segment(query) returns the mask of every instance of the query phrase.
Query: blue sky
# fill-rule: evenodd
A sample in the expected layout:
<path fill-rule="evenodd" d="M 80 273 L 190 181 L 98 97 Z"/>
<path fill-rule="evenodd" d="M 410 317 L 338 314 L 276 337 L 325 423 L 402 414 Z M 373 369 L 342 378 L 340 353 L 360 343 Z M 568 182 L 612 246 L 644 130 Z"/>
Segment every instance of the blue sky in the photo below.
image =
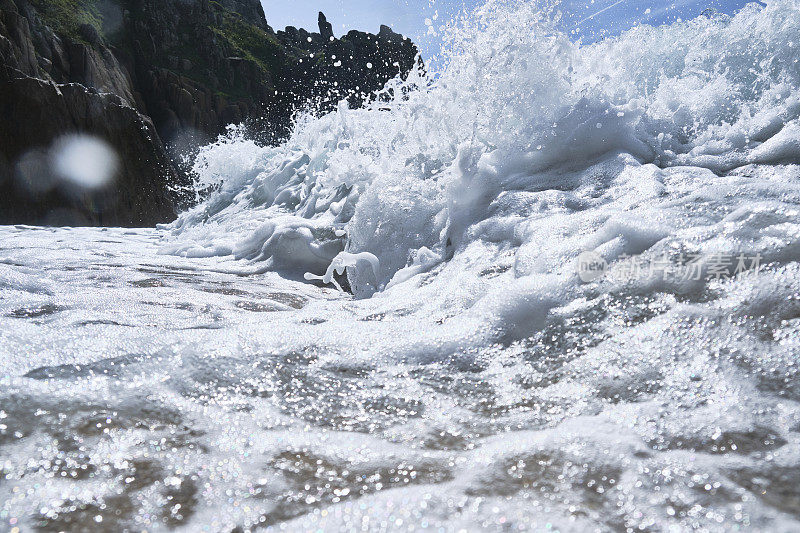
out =
<path fill-rule="evenodd" d="M 385 24 L 410 37 L 420 45 L 424 56 L 428 57 L 437 51 L 439 46 L 438 39 L 434 36 L 427 35 L 426 19 L 432 19 L 438 11 L 437 25 L 451 18 L 465 9 L 470 10 L 480 4 L 480 0 L 294 0 L 286 1 L 262 0 L 269 24 L 278 30 L 288 25 L 317 29 L 317 12 L 323 10 L 337 35 L 352 29 L 376 32 L 381 24 Z M 617 33 L 638 22 L 657 24 L 696 17 L 707 8 L 714 8 L 721 12 L 732 13 L 748 3 L 743 0 L 562 0 L 562 8 L 567 21 L 580 27 L 585 40 L 591 40 L 608 33 Z"/>

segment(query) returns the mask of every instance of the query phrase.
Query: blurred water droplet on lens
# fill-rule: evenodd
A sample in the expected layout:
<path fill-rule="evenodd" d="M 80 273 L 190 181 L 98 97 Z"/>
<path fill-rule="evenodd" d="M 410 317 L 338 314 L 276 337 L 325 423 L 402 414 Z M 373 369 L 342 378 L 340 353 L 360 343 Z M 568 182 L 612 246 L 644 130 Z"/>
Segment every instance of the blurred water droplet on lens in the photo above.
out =
<path fill-rule="evenodd" d="M 25 191 L 31 195 L 35 195 L 45 193 L 52 189 L 55 185 L 55 179 L 52 174 L 46 151 L 36 149 L 26 153 L 16 162 L 14 175 L 15 173 L 16 184 L 18 188 Z"/>
<path fill-rule="evenodd" d="M 57 140 L 51 151 L 51 160 L 53 171 L 58 178 L 83 188 L 94 189 L 101 187 L 109 183 L 114 177 L 119 167 L 119 160 L 115 151 L 109 144 L 102 140 L 94 137 L 83 135 L 71 135 Z"/>

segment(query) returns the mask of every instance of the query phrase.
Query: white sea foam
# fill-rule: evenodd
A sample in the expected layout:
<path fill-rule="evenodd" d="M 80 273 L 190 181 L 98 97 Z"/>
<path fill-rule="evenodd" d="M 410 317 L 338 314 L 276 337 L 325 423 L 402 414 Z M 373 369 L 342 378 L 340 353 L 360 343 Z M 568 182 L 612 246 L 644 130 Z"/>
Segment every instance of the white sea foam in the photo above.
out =
<path fill-rule="evenodd" d="M 289 530 L 385 530 L 429 527 L 450 530 L 671 531 L 797 531 L 800 472 L 800 72 L 796 51 L 800 25 L 800 2 L 779 0 L 727 17 L 717 16 L 660 27 L 637 27 L 617 38 L 582 47 L 558 32 L 554 13 L 538 4 L 493 1 L 451 31 L 449 67 L 441 73 L 391 83 L 385 99 L 369 107 L 301 118 L 291 139 L 279 147 L 259 147 L 237 130 L 203 151 L 194 166 L 207 200 L 159 231 L 3 229 L 0 342 L 4 377 L 0 409 L 1 519 L 63 530 L 99 517 L 110 528 L 242 530 L 283 525 Z M 608 270 L 582 281 L 577 259 L 585 252 Z M 332 282 L 343 268 L 355 298 L 305 280 Z"/>

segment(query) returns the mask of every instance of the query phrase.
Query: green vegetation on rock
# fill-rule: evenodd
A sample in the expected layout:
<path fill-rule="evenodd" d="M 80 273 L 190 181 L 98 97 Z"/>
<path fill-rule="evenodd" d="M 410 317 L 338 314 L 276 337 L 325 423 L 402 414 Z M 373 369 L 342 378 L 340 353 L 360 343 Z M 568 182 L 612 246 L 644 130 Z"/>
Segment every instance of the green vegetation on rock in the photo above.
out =
<path fill-rule="evenodd" d="M 221 26 L 211 28 L 214 32 L 231 46 L 242 58 L 253 62 L 266 72 L 274 71 L 281 66 L 279 58 L 283 52 L 283 48 L 274 35 L 242 19 L 241 15 L 229 11 L 216 2 L 211 2 L 221 11 L 222 19 Z"/>
<path fill-rule="evenodd" d="M 87 24 L 95 28 L 100 35 L 102 31 L 102 18 L 97 5 L 97 0 L 31 0 L 32 4 L 36 7 L 44 22 L 56 33 L 66 35 L 74 39 L 85 41 L 79 30 L 82 25 Z"/>

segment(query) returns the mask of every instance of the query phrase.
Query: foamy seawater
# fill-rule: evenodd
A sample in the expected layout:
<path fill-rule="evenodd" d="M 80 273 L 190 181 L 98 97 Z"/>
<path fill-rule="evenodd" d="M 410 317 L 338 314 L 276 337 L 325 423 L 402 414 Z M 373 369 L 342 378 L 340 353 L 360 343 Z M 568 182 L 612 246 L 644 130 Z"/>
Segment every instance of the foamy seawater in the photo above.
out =
<path fill-rule="evenodd" d="M 714 16 L 657 28 L 637 27 L 617 38 L 581 47 L 557 30 L 556 15 L 540 4 L 492 2 L 450 30 L 448 69 L 391 83 L 382 101 L 362 109 L 341 108 L 325 117 L 301 117 L 291 138 L 279 147 L 263 148 L 236 131 L 203 150 L 195 165 L 201 202 L 172 225 L 153 230 L 0 228 L 0 524 L 25 530 L 284 530 L 787 531 L 800 530 L 800 66 L 800 3 L 778 0 L 728 17 Z"/>

